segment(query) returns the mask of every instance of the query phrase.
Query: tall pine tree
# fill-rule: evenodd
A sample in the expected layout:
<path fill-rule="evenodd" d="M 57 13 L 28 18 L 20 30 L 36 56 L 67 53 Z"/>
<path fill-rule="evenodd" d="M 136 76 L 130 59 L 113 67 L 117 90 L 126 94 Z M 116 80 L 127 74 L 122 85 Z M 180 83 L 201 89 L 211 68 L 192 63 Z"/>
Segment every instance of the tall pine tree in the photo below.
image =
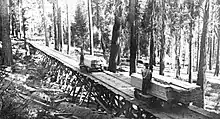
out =
<path fill-rule="evenodd" d="M 74 16 L 75 22 L 72 27 L 73 27 L 72 29 L 74 33 L 76 36 L 74 43 L 75 45 L 79 47 L 82 46 L 88 48 L 88 45 L 86 41 L 86 37 L 88 32 L 87 23 L 86 17 L 84 13 L 84 10 L 82 9 L 84 5 L 84 3 L 79 3 L 77 6 L 75 13 L 75 18 Z"/>
<path fill-rule="evenodd" d="M 200 48 L 200 53 L 199 68 L 197 80 L 197 85 L 201 86 L 203 92 L 203 96 L 200 103 L 198 100 L 198 104 L 195 104 L 200 107 L 204 107 L 205 90 L 207 82 L 205 73 L 206 71 L 206 43 L 207 35 L 207 31 L 209 16 L 209 0 L 206 0 L 203 19 L 203 26 L 201 39 Z"/>
<path fill-rule="evenodd" d="M 1 29 L 2 35 L 1 40 L 2 38 L 2 64 L 7 66 L 11 66 L 12 64 L 12 55 L 11 40 L 9 36 L 10 34 L 9 18 L 8 7 L 8 0 L 1 0 L 0 3 L 1 20 L 0 19 L 1 23 L 1 26 L 2 24 Z"/>

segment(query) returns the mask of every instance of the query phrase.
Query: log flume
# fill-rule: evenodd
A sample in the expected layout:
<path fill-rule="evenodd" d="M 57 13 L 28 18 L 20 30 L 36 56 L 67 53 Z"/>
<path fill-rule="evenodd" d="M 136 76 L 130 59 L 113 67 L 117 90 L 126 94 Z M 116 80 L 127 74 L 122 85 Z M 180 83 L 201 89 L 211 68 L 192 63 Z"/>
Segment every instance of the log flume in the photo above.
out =
<path fill-rule="evenodd" d="M 73 58 L 72 56 L 64 54 L 58 51 L 54 50 L 50 48 L 37 43 L 33 41 L 28 41 L 28 45 L 35 48 L 35 49 L 40 51 L 46 55 L 47 55 L 57 60 L 73 70 L 89 78 L 94 81 L 110 90 L 116 94 L 121 96 L 127 101 L 131 103 L 129 104 L 135 105 L 146 111 L 150 113 L 156 117 L 162 119 L 220 119 L 220 116 L 216 114 L 197 107 L 195 106 L 185 106 L 177 105 L 175 106 L 171 109 L 170 110 L 162 108 L 154 108 L 150 106 L 144 101 L 137 100 L 134 96 L 134 87 L 129 83 L 131 79 L 128 77 L 122 75 L 118 75 L 107 71 L 99 72 L 86 73 L 81 71 L 79 68 L 78 64 L 80 64 L 75 60 L 78 58 Z"/>

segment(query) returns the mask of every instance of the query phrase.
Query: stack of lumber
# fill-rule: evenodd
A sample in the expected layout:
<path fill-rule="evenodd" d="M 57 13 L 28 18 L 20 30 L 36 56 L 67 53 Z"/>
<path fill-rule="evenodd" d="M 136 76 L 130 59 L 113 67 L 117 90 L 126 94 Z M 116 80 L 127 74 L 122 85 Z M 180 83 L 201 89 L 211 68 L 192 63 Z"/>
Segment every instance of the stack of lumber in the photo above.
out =
<path fill-rule="evenodd" d="M 151 88 L 150 90 L 146 90 L 147 94 L 149 94 L 159 98 L 163 100 L 168 101 L 173 100 L 173 93 L 172 89 L 169 85 L 162 83 L 161 83 L 157 81 L 153 78 L 151 81 Z M 136 88 L 140 90 L 142 90 L 142 76 L 140 74 L 134 73 L 131 76 L 131 85 L 132 85 Z"/>
<path fill-rule="evenodd" d="M 103 66 L 105 62 L 104 61 L 102 58 L 92 55 L 84 55 L 84 65 L 89 67 L 92 68 L 96 68 L 96 67 L 91 66 L 93 65 L 98 67 L 97 68 L 101 68 L 99 67 L 102 66 Z"/>
<path fill-rule="evenodd" d="M 168 101 L 175 100 L 176 102 L 180 102 L 184 104 L 188 104 L 191 102 L 196 102 L 202 99 L 202 91 L 200 87 L 200 86 L 179 80 L 169 77 L 158 75 L 154 75 L 151 81 L 152 87 L 151 85 L 151 89 L 146 92 L 149 94 L 155 96 L 163 100 Z M 134 74 L 131 75 L 131 84 L 136 88 L 140 90 L 142 90 L 142 76 L 139 74 L 134 73 Z"/>
<path fill-rule="evenodd" d="M 164 82 L 172 88 L 173 92 L 173 97 L 175 100 L 184 104 L 189 104 L 191 102 L 196 102 L 202 99 L 202 91 L 200 87 L 201 86 L 199 86 L 195 84 L 190 83 L 179 80 L 169 77 L 159 75 L 155 75 L 154 77 L 156 81 L 163 82 Z"/>

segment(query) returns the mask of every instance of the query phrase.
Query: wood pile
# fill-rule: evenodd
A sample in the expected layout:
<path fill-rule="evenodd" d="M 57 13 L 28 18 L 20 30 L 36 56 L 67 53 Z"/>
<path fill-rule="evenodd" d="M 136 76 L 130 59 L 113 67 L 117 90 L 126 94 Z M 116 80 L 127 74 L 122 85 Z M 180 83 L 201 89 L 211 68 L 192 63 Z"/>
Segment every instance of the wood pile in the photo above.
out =
<path fill-rule="evenodd" d="M 169 77 L 161 76 L 162 75 L 157 75 L 154 77 L 157 81 L 162 82 L 164 82 L 172 88 L 173 92 L 173 96 L 175 99 L 175 100 L 184 104 L 188 104 L 192 102 L 196 102 L 202 99 L 202 91 L 200 87 L 201 86 L 199 86 L 195 84 L 186 82 Z"/>
<path fill-rule="evenodd" d="M 200 87 L 200 86 L 179 80 L 169 77 L 158 75 L 154 75 L 151 82 L 152 83 L 152 87 L 151 90 L 147 91 L 148 93 L 161 99 L 166 101 L 170 101 L 173 100 L 177 102 L 180 102 L 187 105 L 192 102 L 197 102 L 201 100 L 202 98 L 202 91 Z M 137 88 L 137 89 L 141 90 L 142 82 L 142 76 L 139 74 L 132 74 L 131 78 L 131 84 Z"/>
<path fill-rule="evenodd" d="M 159 82 L 157 81 L 153 78 L 151 81 L 151 89 L 146 91 L 148 95 L 149 94 L 152 95 L 166 101 L 170 101 L 173 100 L 173 95 L 172 88 L 168 85 L 164 83 Z M 142 76 L 139 74 L 134 73 L 134 74 L 131 75 L 131 85 L 132 85 L 136 88 L 140 90 L 142 90 Z"/>

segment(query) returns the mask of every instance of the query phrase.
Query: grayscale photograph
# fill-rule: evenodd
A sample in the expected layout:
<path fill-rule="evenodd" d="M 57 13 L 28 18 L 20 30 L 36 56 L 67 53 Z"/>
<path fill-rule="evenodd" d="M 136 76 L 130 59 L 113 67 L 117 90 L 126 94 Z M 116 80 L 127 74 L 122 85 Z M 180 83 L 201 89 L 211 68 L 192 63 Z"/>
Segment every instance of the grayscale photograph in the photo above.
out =
<path fill-rule="evenodd" d="M 220 0 L 0 0 L 0 119 L 220 119 L 220 79 L 219 75 L 220 37 Z"/>

